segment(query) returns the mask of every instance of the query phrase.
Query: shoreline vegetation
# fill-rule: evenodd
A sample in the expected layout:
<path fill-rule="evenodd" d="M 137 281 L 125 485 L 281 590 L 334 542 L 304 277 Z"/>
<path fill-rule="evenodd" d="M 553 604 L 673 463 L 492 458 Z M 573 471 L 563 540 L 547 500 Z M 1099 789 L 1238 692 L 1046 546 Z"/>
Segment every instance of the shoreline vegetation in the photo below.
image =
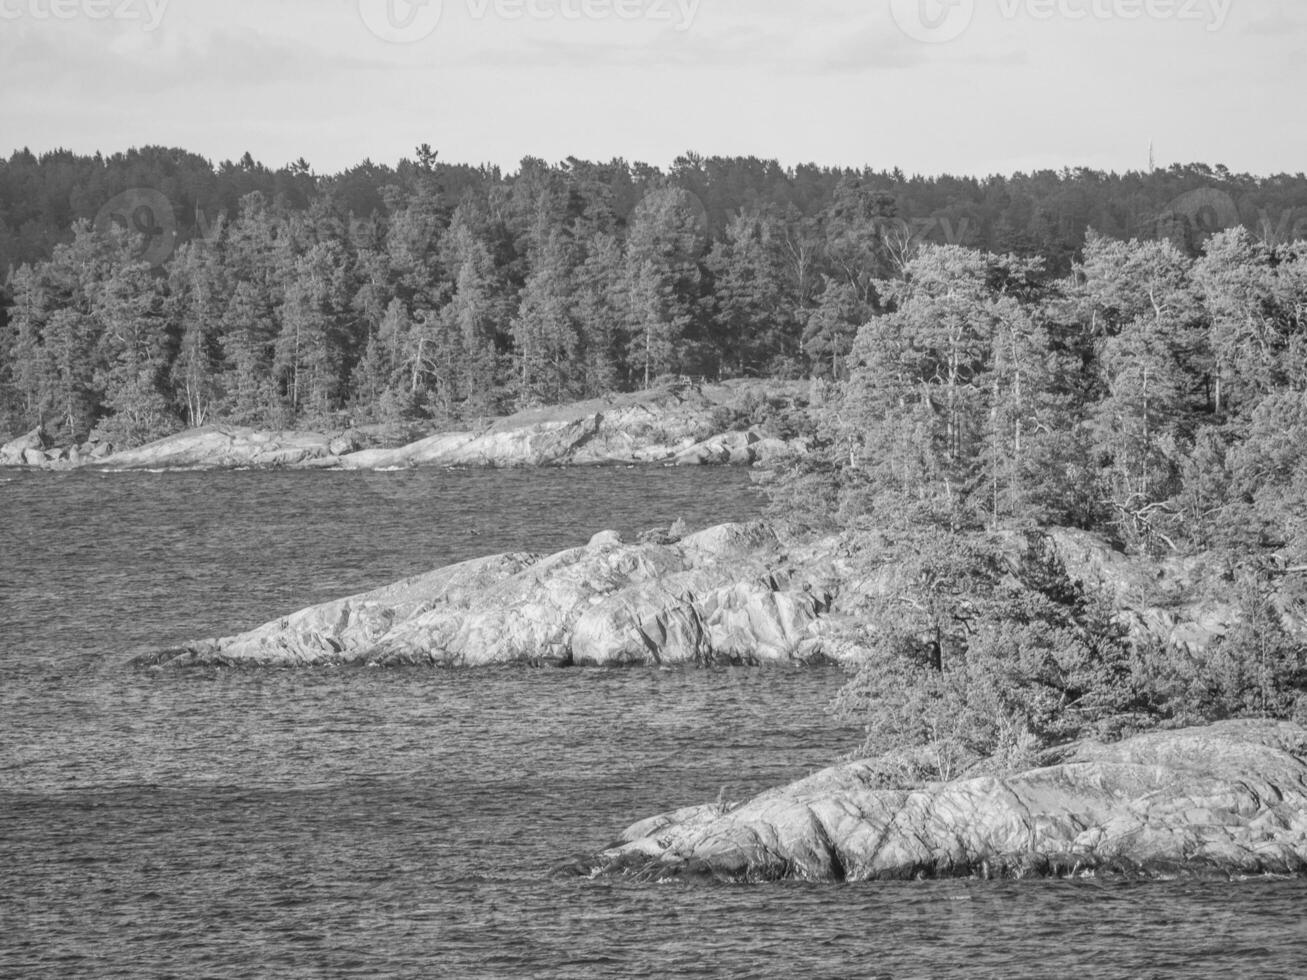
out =
<path fill-rule="evenodd" d="M 501 465 L 677 460 L 680 452 L 750 462 L 769 503 L 765 521 L 685 535 L 669 528 L 630 544 L 609 533 L 559 556 L 496 556 L 288 616 L 245 634 L 145 656 L 138 666 L 809 663 L 829 659 L 850 674 L 836 707 L 865 730 L 851 765 L 789 791 L 781 820 L 762 796 L 739 813 L 692 811 L 586 866 L 592 870 L 832 877 L 1031 870 L 1212 868 L 1239 874 L 1307 869 L 1307 802 L 1303 795 L 1307 713 L 1307 241 L 1232 221 L 1167 226 L 1177 233 L 1112 237 L 1079 218 L 1049 230 L 1050 200 L 979 242 L 933 243 L 888 235 L 898 178 L 832 173 L 807 210 L 773 212 L 755 200 L 717 213 L 675 180 L 712 166 L 691 160 L 679 177 L 646 173 L 632 210 L 617 208 L 577 167 L 537 167 L 450 202 L 431 157 L 409 171 L 384 219 L 343 221 L 326 194 L 300 212 L 252 196 L 227 232 L 172 259 L 166 277 L 127 260 L 132 243 L 84 226 L 46 262 L 10 277 L 8 397 L 38 415 L 53 408 L 66 434 L 133 446 L 142 434 L 208 413 L 299 423 L 350 408 L 456 431 L 395 455 L 355 446 L 372 466 L 502 460 Z M 1123 181 L 1076 173 L 1047 185 L 1125 207 Z M 720 385 L 740 402 L 713 402 L 715 386 L 653 383 L 668 374 L 749 375 L 791 378 Z M 1198 173 L 1175 169 L 1130 179 L 1143 197 Z M 879 844 L 900 832 L 926 849 L 886 860 Z M 551 405 L 589 396 L 617 399 L 576 417 Z M 514 408 L 544 413 L 516 424 L 468 422 Z M 990 829 L 950 848 L 950 820 Z M 1247 179 L 1206 170 L 1202 178 L 1254 193 Z M 373 272 L 365 317 L 353 292 Z M 169 451 L 146 446 L 135 459 L 160 464 Z M 196 450 L 223 458 L 230 435 Z M 799 854 L 776 844 L 801 828 Z M 1112 206 L 1079 208 L 1111 224 Z M 1199 192 L 1195 214 L 1221 203 Z"/>
<path fill-rule="evenodd" d="M 624 545 L 611 534 L 559 556 L 505 556 L 291 616 L 244 635 L 161 653 L 141 665 L 377 664 L 555 663 L 565 665 L 840 663 L 850 675 L 836 706 L 865 730 L 853 763 L 731 810 L 688 810 L 578 866 L 581 872 L 835 878 L 987 873 L 1300 873 L 1307 868 L 1307 800 L 1303 793 L 1307 709 L 1307 248 L 1267 246 L 1239 230 L 1215 236 L 1196 261 L 1167 244 L 1091 239 L 1072 279 L 1047 285 L 1030 261 L 957 247 L 922 248 L 883 289 L 893 308 L 868 320 L 854 339 L 849 376 L 808 404 L 804 452 L 779 452 L 756 470 L 769 499 L 769 522 Z"/>
<path fill-rule="evenodd" d="M 368 161 L 337 175 L 316 175 L 305 161 L 273 170 L 248 157 L 216 165 L 179 148 L 147 147 L 110 155 L 14 152 L 0 170 L 0 442 L 40 428 L 58 450 L 132 449 L 178 431 L 214 424 L 254 430 L 340 432 L 380 425 L 460 431 L 518 411 L 650 388 L 663 377 L 846 379 L 858 328 L 898 305 L 890 283 L 922 249 L 951 246 L 1026 260 L 1025 287 L 1055 290 L 1080 275 L 1096 239 L 1169 245 L 1186 260 L 1200 257 L 1216 234 L 1241 228 L 1269 250 L 1284 249 L 1307 236 L 1307 178 L 1300 174 L 1260 177 L 1194 163 L 1146 173 L 1112 174 L 1083 169 L 979 178 L 826 167 L 686 154 L 664 170 L 641 163 L 523 160 L 516 173 L 444 162 L 426 145 L 392 168 Z"/>

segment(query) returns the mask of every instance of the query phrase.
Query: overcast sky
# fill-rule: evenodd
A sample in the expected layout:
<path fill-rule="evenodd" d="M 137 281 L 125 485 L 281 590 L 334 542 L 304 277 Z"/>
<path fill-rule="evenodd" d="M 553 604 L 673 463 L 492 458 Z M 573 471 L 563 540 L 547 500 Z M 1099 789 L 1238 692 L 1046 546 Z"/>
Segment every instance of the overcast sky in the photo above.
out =
<path fill-rule="evenodd" d="M 395 162 L 426 141 L 448 162 L 497 163 L 511 170 L 523 156 L 637 160 L 664 166 L 684 151 L 921 172 L 998 173 L 1066 166 L 1141 170 L 1154 140 L 1159 164 L 1200 161 L 1258 173 L 1307 171 L 1307 132 L 1300 103 L 1307 81 L 1307 8 L 1296 0 L 442 0 L 60 0 L 0 0 L 0 154 L 19 148 L 117 151 L 144 144 L 181 146 L 219 162 L 247 151 L 274 168 L 302 156 L 321 174 L 362 161 Z"/>

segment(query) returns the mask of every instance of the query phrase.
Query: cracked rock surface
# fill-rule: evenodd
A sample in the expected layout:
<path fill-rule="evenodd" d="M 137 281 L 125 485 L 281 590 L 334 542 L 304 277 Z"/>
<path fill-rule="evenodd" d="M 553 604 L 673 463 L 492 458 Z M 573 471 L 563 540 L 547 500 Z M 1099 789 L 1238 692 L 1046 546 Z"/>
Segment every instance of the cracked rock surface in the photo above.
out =
<path fill-rule="evenodd" d="M 643 821 L 628 829 L 619 843 L 583 864 L 582 872 L 663 877 L 697 873 L 744 880 L 790 879 L 844 881 L 933 877 L 1060 875 L 1093 873 L 1235 875 L 1307 873 L 1307 730 L 1287 723 L 1229 722 L 1203 728 L 1149 733 L 1112 745 L 1084 741 L 1056 751 L 1049 765 L 1008 776 L 964 779 L 908 791 L 876 788 L 873 763 L 862 761 L 837 766 L 740 804 L 691 807 Z"/>
<path fill-rule="evenodd" d="M 152 652 L 135 660 L 138 666 L 361 666 L 426 665 L 469 667 L 521 663 L 553 663 L 591 666 L 702 663 L 760 663 L 810 661 L 824 656 L 816 625 L 830 601 L 822 576 L 807 576 L 808 549 L 787 549 L 766 524 L 756 523 L 715 527 L 670 544 L 625 544 L 613 531 L 597 535 L 590 545 L 549 556 L 518 554 L 498 555 L 445 568 L 367 593 L 311 607 L 235 636 L 194 642 L 181 648 Z"/>

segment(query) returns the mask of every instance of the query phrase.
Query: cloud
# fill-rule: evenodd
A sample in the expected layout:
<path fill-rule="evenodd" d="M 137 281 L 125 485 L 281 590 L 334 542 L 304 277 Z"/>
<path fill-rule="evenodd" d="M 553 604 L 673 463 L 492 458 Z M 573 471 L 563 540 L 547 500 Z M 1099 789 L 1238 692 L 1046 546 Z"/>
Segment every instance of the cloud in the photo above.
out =
<path fill-rule="evenodd" d="M 927 62 L 926 48 L 881 25 L 865 25 L 850 32 L 848 23 L 831 21 L 820 30 L 810 28 L 797 34 L 743 23 L 729 31 L 711 31 L 702 27 L 683 32 L 667 29 L 638 40 L 579 40 L 574 36 L 528 36 L 510 48 L 462 49 L 451 63 L 464 67 L 603 70 L 607 69 L 749 71 L 819 76 L 914 68 Z"/>
<path fill-rule="evenodd" d="M 324 51 L 306 42 L 269 37 L 251 28 L 227 28 L 185 32 L 163 29 L 151 33 L 101 22 L 81 24 L 23 25 L 0 36 L 0 82 L 22 86 L 29 94 L 49 90 L 83 93 L 89 102 L 111 101 L 116 95 L 131 95 L 215 83 L 236 87 L 293 82 L 311 82 L 329 72 L 373 67 L 381 63 L 347 54 Z"/>
<path fill-rule="evenodd" d="M 1249 22 L 1244 28 L 1244 33 L 1257 36 L 1284 37 L 1307 33 L 1307 22 L 1287 14 L 1284 5 L 1279 4 L 1273 12 Z"/>

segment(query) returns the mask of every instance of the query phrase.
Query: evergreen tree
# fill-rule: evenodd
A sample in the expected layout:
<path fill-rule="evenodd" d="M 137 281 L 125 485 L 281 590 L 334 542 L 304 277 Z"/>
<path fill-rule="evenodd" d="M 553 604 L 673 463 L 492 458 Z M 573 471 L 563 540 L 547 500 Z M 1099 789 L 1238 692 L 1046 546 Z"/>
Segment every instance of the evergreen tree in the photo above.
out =
<path fill-rule="evenodd" d="M 807 312 L 807 320 L 802 342 L 803 351 L 812 363 L 814 372 L 842 381 L 847 376 L 847 362 L 859 329 L 870 319 L 872 312 L 870 306 L 861 300 L 857 289 L 847 282 L 827 277 L 813 309 Z"/>
<path fill-rule="evenodd" d="M 187 426 L 203 426 L 223 399 L 219 381 L 223 365 L 221 343 L 229 293 L 219 253 L 213 244 L 191 242 L 182 246 L 172 262 L 169 280 L 169 309 L 180 343 L 171 372 L 175 397 L 184 407 Z"/>
<path fill-rule="evenodd" d="M 713 311 L 719 360 L 729 372 L 740 376 L 773 374 L 795 364 L 799 353 L 794 315 L 796 303 L 784 294 L 785 277 L 780 225 L 768 214 L 752 208 L 728 218 L 725 236 L 707 256 L 706 265 L 712 274 Z"/>
<path fill-rule="evenodd" d="M 550 404 L 563 402 L 582 393 L 585 382 L 580 330 L 573 309 L 574 286 L 572 272 L 575 263 L 574 250 L 561 231 L 553 230 L 535 253 L 532 271 L 527 281 L 513 325 L 520 393 L 526 400 Z"/>
<path fill-rule="evenodd" d="M 345 358 L 348 350 L 348 306 L 343 252 L 335 242 L 318 243 L 293 263 L 281 315 L 281 332 L 277 339 L 274 368 L 279 377 L 283 396 L 293 416 L 304 414 L 311 420 L 321 421 L 341 404 Z"/>
<path fill-rule="evenodd" d="M 1097 353 L 1102 394 L 1091 423 L 1095 450 L 1101 462 L 1101 483 L 1117 534 L 1132 545 L 1149 546 L 1156 542 L 1176 547 L 1174 498 L 1180 489 L 1179 476 L 1192 443 L 1194 400 L 1204 388 L 1211 361 L 1205 357 L 1205 328 L 1191 277 L 1191 262 L 1168 243 L 1124 243 L 1094 237 L 1086 247 L 1080 293 L 1090 330 L 1099 338 Z"/>
<path fill-rule="evenodd" d="M 19 398 L 22 414 L 27 422 L 38 423 L 43 421 L 57 400 L 57 377 L 50 350 L 46 347 L 46 329 L 53 311 L 42 274 L 26 264 L 15 272 L 9 284 L 14 303 L 9 309 L 9 318 L 4 359 L 14 388 Z"/>
<path fill-rule="evenodd" d="M 107 275 L 92 295 L 90 315 L 97 322 L 100 347 L 97 358 L 101 366 L 95 380 L 104 407 L 110 414 L 100 425 L 101 431 L 116 445 L 138 445 L 162 437 L 179 427 L 167 393 L 168 364 L 172 355 L 164 307 L 163 280 L 155 276 L 148 265 L 131 260 L 130 253 L 122 252 L 121 262 Z"/>
<path fill-rule="evenodd" d="M 866 498 L 855 505 L 872 513 L 879 521 L 937 524 L 957 530 L 984 520 L 986 425 L 990 416 L 989 389 L 997 315 L 989 288 L 990 259 L 977 252 L 950 246 L 925 250 L 907 266 L 905 280 L 883 285 L 896 311 L 873 319 L 859 334 L 853 351 L 857 367 L 851 376 L 847 421 L 851 458 L 867 478 Z"/>
<path fill-rule="evenodd" d="M 477 215 L 469 207 L 459 206 L 445 244 L 447 255 L 446 264 L 454 273 L 454 289 L 451 299 L 440 312 L 440 327 L 444 334 L 435 345 L 450 360 L 456 361 L 458 397 L 467 416 L 495 414 L 504 403 L 500 349 L 510 318 L 511 301 L 506 284 L 499 276 L 484 232 L 477 232 Z"/>
<path fill-rule="evenodd" d="M 693 324 L 693 312 L 697 303 L 700 280 L 699 262 L 703 243 L 698 213 L 689 194 L 677 187 L 664 187 L 653 190 L 640 203 L 632 217 L 627 246 L 625 283 L 628 300 L 628 361 L 635 380 L 647 389 L 659 375 L 680 370 L 682 343 Z"/>
<path fill-rule="evenodd" d="M 624 351 L 625 323 L 628 307 L 624 291 L 625 257 L 620 242 L 611 234 L 599 232 L 585 242 L 585 258 L 574 268 L 572 306 L 584 353 L 584 390 L 587 395 L 594 396 L 619 389 L 621 377 L 631 375 Z"/>

